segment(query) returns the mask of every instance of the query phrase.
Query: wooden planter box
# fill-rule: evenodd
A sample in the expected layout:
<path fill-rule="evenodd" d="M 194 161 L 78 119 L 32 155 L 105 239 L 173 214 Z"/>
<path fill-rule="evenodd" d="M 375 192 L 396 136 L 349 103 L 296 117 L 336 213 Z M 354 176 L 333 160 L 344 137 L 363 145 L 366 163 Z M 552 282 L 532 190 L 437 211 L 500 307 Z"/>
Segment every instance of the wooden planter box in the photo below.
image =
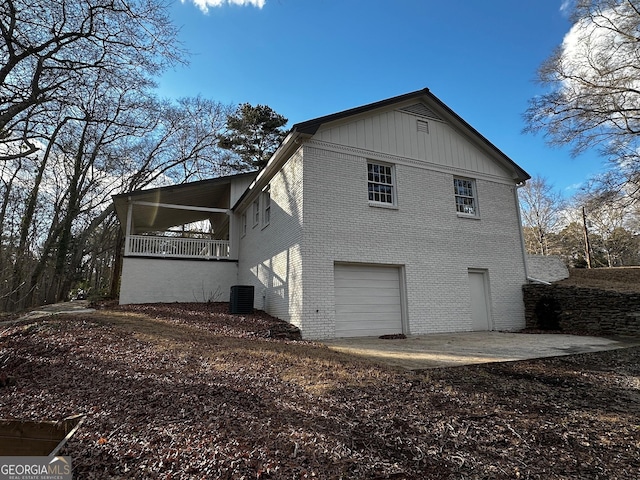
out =
<path fill-rule="evenodd" d="M 0 452 L 6 456 L 55 456 L 62 447 L 77 430 L 85 419 L 85 415 L 77 415 L 58 421 L 32 421 L 0 419 Z"/>

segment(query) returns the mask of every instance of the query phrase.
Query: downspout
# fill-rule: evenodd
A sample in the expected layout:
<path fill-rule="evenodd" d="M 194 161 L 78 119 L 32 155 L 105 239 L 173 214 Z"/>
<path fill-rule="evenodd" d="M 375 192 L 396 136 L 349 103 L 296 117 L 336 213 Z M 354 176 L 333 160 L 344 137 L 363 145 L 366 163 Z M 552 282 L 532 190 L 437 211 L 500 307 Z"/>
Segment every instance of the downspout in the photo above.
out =
<path fill-rule="evenodd" d="M 537 281 L 534 279 L 529 277 L 527 256 L 526 247 L 524 239 L 522 219 L 521 214 L 518 193 L 518 189 L 526 185 L 524 181 L 520 183 L 515 185 L 514 194 L 515 203 L 517 214 L 519 226 L 519 233 L 522 253 L 524 264 L 525 273 L 525 277 L 527 281 Z"/>

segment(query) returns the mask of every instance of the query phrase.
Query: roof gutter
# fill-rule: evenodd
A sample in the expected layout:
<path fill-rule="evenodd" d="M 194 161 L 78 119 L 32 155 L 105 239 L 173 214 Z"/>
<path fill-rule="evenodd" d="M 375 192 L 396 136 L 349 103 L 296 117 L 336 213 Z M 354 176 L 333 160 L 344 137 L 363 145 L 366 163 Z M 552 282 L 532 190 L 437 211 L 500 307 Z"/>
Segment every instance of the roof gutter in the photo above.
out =
<path fill-rule="evenodd" d="M 518 192 L 519 188 L 523 187 L 525 184 L 524 182 L 520 184 L 517 184 L 513 190 L 514 193 L 515 207 L 517 214 L 520 242 L 521 251 L 524 268 L 525 278 L 530 281 L 529 273 L 528 262 L 525 240 L 524 237 L 523 225 Z"/>

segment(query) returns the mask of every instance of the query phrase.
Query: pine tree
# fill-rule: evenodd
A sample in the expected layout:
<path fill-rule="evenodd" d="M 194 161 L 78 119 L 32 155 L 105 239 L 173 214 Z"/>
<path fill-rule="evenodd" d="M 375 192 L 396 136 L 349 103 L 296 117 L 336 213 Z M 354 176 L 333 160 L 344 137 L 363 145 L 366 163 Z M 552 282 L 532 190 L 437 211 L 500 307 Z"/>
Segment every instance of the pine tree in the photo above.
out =
<path fill-rule="evenodd" d="M 266 105 L 253 106 L 248 103 L 243 103 L 235 111 L 227 117 L 227 131 L 219 136 L 218 146 L 233 153 L 232 157 L 228 160 L 229 166 L 235 170 L 240 171 L 260 169 L 265 166 L 272 155 L 285 137 L 286 133 L 282 128 L 288 121 L 285 117 L 277 113 Z"/>

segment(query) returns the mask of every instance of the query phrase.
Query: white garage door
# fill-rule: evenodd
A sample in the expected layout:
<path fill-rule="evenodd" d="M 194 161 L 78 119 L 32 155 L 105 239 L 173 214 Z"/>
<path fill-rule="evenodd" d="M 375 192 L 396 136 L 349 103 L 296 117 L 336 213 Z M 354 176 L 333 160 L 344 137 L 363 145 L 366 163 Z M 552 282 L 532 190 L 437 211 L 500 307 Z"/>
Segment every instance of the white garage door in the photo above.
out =
<path fill-rule="evenodd" d="M 336 337 L 375 336 L 402 333 L 402 315 L 399 274 L 399 268 L 369 266 L 335 265 L 335 276 Z"/>

